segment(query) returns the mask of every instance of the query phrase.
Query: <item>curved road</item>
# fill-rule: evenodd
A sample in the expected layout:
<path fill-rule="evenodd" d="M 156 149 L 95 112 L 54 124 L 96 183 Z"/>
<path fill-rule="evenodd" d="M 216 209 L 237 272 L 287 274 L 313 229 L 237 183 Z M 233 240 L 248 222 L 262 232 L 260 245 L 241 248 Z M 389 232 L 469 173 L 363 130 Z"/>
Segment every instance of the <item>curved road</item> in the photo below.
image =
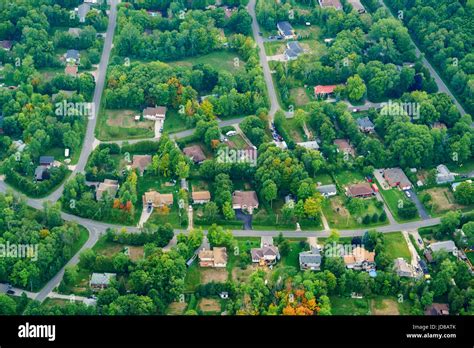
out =
<path fill-rule="evenodd" d="M 117 0 L 111 0 L 111 7 L 108 28 L 98 72 L 96 87 L 94 93 L 93 102 L 95 106 L 93 118 L 89 120 L 82 150 L 79 160 L 70 178 L 78 173 L 83 172 L 89 155 L 93 148 L 94 142 L 97 142 L 94 133 L 102 94 L 105 84 L 106 72 L 111 51 L 117 16 Z M 55 276 L 37 293 L 31 293 L 37 300 L 42 301 L 60 284 L 65 267 L 77 264 L 79 260 L 79 256 L 82 251 L 93 246 L 101 235 L 109 228 L 118 228 L 122 226 L 105 223 L 84 218 L 62 212 L 61 216 L 66 221 L 73 221 L 85 227 L 89 232 L 89 238 L 83 246 Z M 259 53 L 271 106 L 269 113 L 271 122 L 275 113 L 279 108 L 278 100 L 264 49 L 262 37 L 258 34 L 260 30 L 255 16 L 255 0 L 249 0 L 248 10 L 253 20 L 252 25 L 253 34 L 259 48 Z M 317 231 L 272 230 L 268 231 L 248 230 L 232 230 L 233 235 L 237 237 L 248 237 L 277 236 L 280 232 L 286 237 L 307 237 L 312 236 L 325 237 L 329 236 L 329 228 Z M 404 223 L 392 222 L 386 226 L 378 227 L 377 231 L 384 233 L 406 230 L 413 230 L 423 227 L 440 224 L 440 218 L 432 218 L 427 220 Z M 62 185 L 47 197 L 40 199 L 26 198 L 26 203 L 36 209 L 42 209 L 44 202 L 49 201 L 56 202 L 61 196 L 63 189 Z M 339 230 L 341 237 L 361 236 L 368 229 L 356 229 L 354 230 Z M 243 119 L 220 121 L 220 126 L 238 123 Z M 174 134 L 178 138 L 191 135 L 193 130 L 188 130 Z M 14 191 L 0 180 L 0 192 Z M 126 227 L 128 232 L 139 232 L 138 227 Z M 176 229 L 174 234 L 187 233 L 190 231 Z M 128 141 L 131 143 L 146 140 L 146 139 Z"/>

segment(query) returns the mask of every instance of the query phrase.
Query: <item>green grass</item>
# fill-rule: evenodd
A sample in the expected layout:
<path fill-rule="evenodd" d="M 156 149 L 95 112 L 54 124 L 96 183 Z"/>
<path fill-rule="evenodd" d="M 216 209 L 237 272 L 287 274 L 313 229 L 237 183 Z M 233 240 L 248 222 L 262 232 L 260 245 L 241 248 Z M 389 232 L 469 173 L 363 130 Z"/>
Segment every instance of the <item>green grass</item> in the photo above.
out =
<path fill-rule="evenodd" d="M 316 183 L 320 182 L 323 185 L 333 184 L 334 183 L 330 174 L 324 173 L 318 173 L 313 177 L 313 181 Z"/>
<path fill-rule="evenodd" d="M 234 52 L 225 50 L 221 50 L 204 55 L 196 57 L 192 57 L 181 60 L 168 62 L 169 65 L 174 66 L 172 65 L 191 67 L 198 64 L 209 64 L 214 68 L 219 71 L 227 71 L 233 73 L 237 72 L 238 70 L 243 69 L 245 65 L 245 61 Z"/>
<path fill-rule="evenodd" d="M 95 132 L 97 138 L 102 141 L 131 139 L 150 138 L 154 138 L 154 122 L 149 120 L 134 122 L 134 115 L 140 114 L 140 111 L 136 110 L 112 110 L 101 107 L 99 114 L 99 118 Z"/>
<path fill-rule="evenodd" d="M 355 171 L 351 171 L 347 170 L 334 174 L 335 179 L 337 183 L 340 187 L 346 186 L 357 183 L 364 182 L 366 181 L 364 176 L 362 173 Z"/>
<path fill-rule="evenodd" d="M 186 123 L 186 116 L 180 114 L 175 110 L 168 110 L 165 120 L 163 128 L 163 131 L 169 133 L 173 133 L 183 131 L 189 129 L 193 128 L 192 127 Z"/>
<path fill-rule="evenodd" d="M 379 217 L 384 209 L 381 208 L 377 208 L 376 203 L 377 202 L 375 198 L 367 199 L 364 200 L 365 208 L 360 214 L 352 215 L 346 207 L 347 215 L 345 213 L 344 216 L 332 208 L 331 203 L 337 201 L 339 205 L 344 205 L 345 198 L 339 195 L 325 200 L 323 202 L 323 212 L 326 217 L 331 228 L 343 229 L 367 228 L 389 224 L 387 219 L 384 222 L 378 221 L 374 223 L 372 221 L 368 224 L 362 223 L 362 219 L 368 214 L 371 218 L 376 212 Z"/>
<path fill-rule="evenodd" d="M 234 143 L 237 150 L 238 149 L 244 149 L 247 147 L 247 143 L 246 142 L 241 135 L 237 134 L 237 135 L 229 137 L 228 136 L 228 140 Z"/>
<path fill-rule="evenodd" d="M 453 164 L 448 165 L 448 168 L 454 172 L 462 174 L 470 173 L 470 172 L 474 171 L 474 158 L 471 158 L 465 163 L 461 165 L 451 165 Z"/>
<path fill-rule="evenodd" d="M 335 296 L 330 297 L 332 312 L 333 315 L 368 315 L 370 312 L 369 300 L 366 298 L 359 299 L 355 299 L 347 297 Z"/>
<path fill-rule="evenodd" d="M 196 257 L 196 259 L 193 263 L 187 270 L 186 276 L 184 282 L 185 292 L 194 292 L 199 285 L 200 285 L 201 279 L 201 274 L 199 270 L 198 260 Z"/>
<path fill-rule="evenodd" d="M 392 261 L 400 257 L 404 258 L 407 262 L 411 262 L 411 254 L 408 248 L 406 241 L 401 232 L 395 232 L 391 233 L 384 234 L 385 246 L 386 253 L 388 258 Z"/>
<path fill-rule="evenodd" d="M 269 56 L 273 56 L 279 54 L 283 54 L 286 48 L 285 43 L 282 41 L 272 41 L 270 42 L 264 42 L 264 46 L 266 55 Z"/>
<path fill-rule="evenodd" d="M 414 218 L 408 219 L 402 218 L 398 213 L 398 205 L 400 200 L 404 202 L 408 202 L 407 198 L 403 192 L 395 188 L 384 190 L 379 185 L 379 190 L 385 202 L 389 208 L 393 215 L 396 221 L 401 222 L 415 221 L 419 219 L 418 212 Z"/>
<path fill-rule="evenodd" d="M 294 267 L 299 270 L 299 253 L 303 251 L 303 249 L 300 245 L 299 241 L 291 241 L 290 244 L 290 250 L 287 256 L 282 257 L 281 263 L 285 265 L 286 266 L 290 266 Z"/>

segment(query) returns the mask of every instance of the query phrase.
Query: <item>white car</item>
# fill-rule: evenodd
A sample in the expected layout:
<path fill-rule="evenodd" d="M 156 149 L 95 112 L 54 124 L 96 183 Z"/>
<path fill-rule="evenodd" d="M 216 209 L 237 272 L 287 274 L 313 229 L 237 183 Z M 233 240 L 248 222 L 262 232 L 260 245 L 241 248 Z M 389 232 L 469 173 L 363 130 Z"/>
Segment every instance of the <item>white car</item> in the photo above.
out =
<path fill-rule="evenodd" d="M 409 199 L 411 196 L 411 195 L 409 191 L 406 191 L 406 195 Z"/>

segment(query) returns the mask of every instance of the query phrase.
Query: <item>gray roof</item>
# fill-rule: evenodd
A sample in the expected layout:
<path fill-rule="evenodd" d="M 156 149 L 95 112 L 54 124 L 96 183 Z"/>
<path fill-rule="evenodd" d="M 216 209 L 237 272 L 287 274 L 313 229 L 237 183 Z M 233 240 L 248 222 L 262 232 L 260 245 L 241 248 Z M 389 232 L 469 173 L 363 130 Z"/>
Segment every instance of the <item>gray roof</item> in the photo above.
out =
<path fill-rule="evenodd" d="M 77 59 L 75 60 L 79 59 L 79 51 L 72 49 L 71 50 L 67 50 L 66 55 L 66 59 Z"/>
<path fill-rule="evenodd" d="M 46 167 L 42 166 L 37 166 L 35 170 L 35 179 L 38 180 L 43 180 L 43 175 L 46 170 L 47 170 Z"/>
<path fill-rule="evenodd" d="M 322 258 L 319 250 L 320 249 L 312 247 L 310 251 L 306 251 L 302 252 L 299 253 L 299 261 L 301 265 L 301 263 L 308 264 L 316 264 L 321 263 Z"/>
<path fill-rule="evenodd" d="M 111 279 L 115 278 L 116 275 L 113 273 L 93 273 L 91 277 L 90 284 L 93 285 L 107 285 L 110 283 Z"/>
<path fill-rule="evenodd" d="M 442 250 L 449 252 L 452 252 L 457 249 L 454 242 L 451 240 L 447 240 L 449 241 L 444 241 L 433 243 L 429 245 L 430 249 L 434 252 Z"/>
<path fill-rule="evenodd" d="M 335 192 L 337 192 L 337 190 L 336 185 L 332 184 L 328 184 L 330 185 L 322 185 L 316 188 L 322 194 L 326 193 L 327 194 Z"/>
<path fill-rule="evenodd" d="M 371 120 L 367 117 L 362 117 L 364 118 L 360 118 L 356 121 L 359 127 L 364 128 L 373 128 L 374 126 L 374 125 Z"/>
<path fill-rule="evenodd" d="M 288 21 L 277 22 L 277 27 L 282 31 L 285 36 L 288 35 L 288 36 L 293 35 L 293 29 L 291 25 Z"/>
<path fill-rule="evenodd" d="M 303 49 L 297 41 L 289 41 L 287 44 L 288 49 L 289 49 L 296 53 L 297 54 L 299 54 L 303 52 Z"/>
<path fill-rule="evenodd" d="M 54 157 L 52 156 L 40 156 L 39 161 L 40 164 L 52 164 L 54 161 Z"/>
<path fill-rule="evenodd" d="M 78 15 L 81 20 L 85 19 L 85 18 L 87 14 L 90 10 L 91 6 L 88 4 L 84 3 L 78 6 Z"/>

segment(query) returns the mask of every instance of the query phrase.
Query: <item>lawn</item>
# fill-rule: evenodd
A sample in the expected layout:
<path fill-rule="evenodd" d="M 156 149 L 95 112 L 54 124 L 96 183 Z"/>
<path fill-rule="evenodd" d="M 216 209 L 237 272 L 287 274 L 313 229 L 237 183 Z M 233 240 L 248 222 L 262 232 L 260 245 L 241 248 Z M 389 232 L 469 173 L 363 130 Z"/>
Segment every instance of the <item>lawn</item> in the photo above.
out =
<path fill-rule="evenodd" d="M 353 184 L 364 182 L 366 181 L 364 176 L 362 173 L 355 171 L 349 171 L 347 170 L 334 174 L 335 179 L 337 183 L 340 187 L 344 187 Z"/>
<path fill-rule="evenodd" d="M 297 107 L 303 107 L 307 105 L 311 100 L 310 96 L 308 95 L 307 91 L 308 90 L 303 87 L 298 87 L 294 88 L 291 88 L 289 92 L 290 92 L 290 99 L 294 101 Z"/>
<path fill-rule="evenodd" d="M 300 244 L 300 241 L 291 241 L 290 244 L 290 250 L 288 254 L 288 255 L 282 257 L 281 262 L 282 265 L 294 267 L 299 270 L 299 253 L 303 251 L 304 251 Z"/>
<path fill-rule="evenodd" d="M 137 121 L 134 120 L 134 116 L 140 114 L 140 111 L 136 110 L 113 110 L 100 108 L 98 123 L 96 130 L 96 135 L 99 140 L 107 141 L 110 140 L 131 139 L 148 138 L 154 138 L 154 122 L 149 120 Z"/>
<path fill-rule="evenodd" d="M 190 292 L 194 292 L 201 282 L 201 276 L 200 269 L 198 263 L 198 259 L 196 259 L 191 266 L 187 268 L 187 271 L 184 283 L 185 292 L 189 293 Z"/>
<path fill-rule="evenodd" d="M 321 185 L 325 185 L 332 184 L 334 183 L 332 178 L 330 174 L 324 173 L 317 173 L 313 178 L 313 180 L 316 184 L 321 183 Z"/>
<path fill-rule="evenodd" d="M 163 128 L 163 131 L 169 133 L 173 133 L 182 131 L 193 128 L 192 127 L 192 125 L 188 125 L 186 122 L 186 116 L 180 114 L 175 110 L 168 110 L 166 116 Z"/>
<path fill-rule="evenodd" d="M 355 299 L 348 297 L 334 296 L 330 297 L 332 312 L 333 315 L 366 315 L 370 314 L 369 301 L 367 298 Z"/>
<path fill-rule="evenodd" d="M 287 118 L 284 127 L 288 132 L 291 138 L 296 142 L 301 142 L 306 141 L 308 140 L 305 133 L 302 128 L 297 123 L 295 118 L 289 118 L 288 120 Z M 309 124 L 308 127 L 310 129 Z"/>
<path fill-rule="evenodd" d="M 401 232 L 394 232 L 392 233 L 388 233 L 384 234 L 385 246 L 386 253 L 388 258 L 392 261 L 400 257 L 404 258 L 407 262 L 411 262 L 411 254 L 408 248 L 406 241 Z"/>
<path fill-rule="evenodd" d="M 285 52 L 286 46 L 284 42 L 280 41 L 272 41 L 270 42 L 264 42 L 264 46 L 266 55 L 268 56 L 272 56 L 282 54 Z"/>
<path fill-rule="evenodd" d="M 474 158 L 472 158 L 468 160 L 463 164 L 457 166 L 451 165 L 453 164 L 448 165 L 448 168 L 452 171 L 456 173 L 465 174 L 470 173 L 474 171 Z"/>
<path fill-rule="evenodd" d="M 225 50 L 221 50 L 197 57 L 192 57 L 181 60 L 168 62 L 171 66 L 175 65 L 182 66 L 191 67 L 198 64 L 208 64 L 218 71 L 227 71 L 233 73 L 237 72 L 239 69 L 243 69 L 245 65 L 245 61 L 241 58 L 234 52 Z"/>
<path fill-rule="evenodd" d="M 365 209 L 359 215 L 352 215 L 345 205 L 345 197 L 339 195 L 323 201 L 323 212 L 331 228 L 344 229 L 352 229 L 362 227 L 373 227 L 387 224 L 388 220 L 382 222 L 378 221 L 374 223 L 372 221 L 368 224 L 363 224 L 362 219 L 368 214 L 371 218 L 376 212 L 379 217 L 383 210 L 383 209 L 376 206 L 376 198 L 364 199 Z"/>
<path fill-rule="evenodd" d="M 248 146 L 246 141 L 245 141 L 241 135 L 238 134 L 233 136 L 228 137 L 228 145 L 231 147 L 239 150 L 244 149 Z"/>
<path fill-rule="evenodd" d="M 410 219 L 406 219 L 399 216 L 398 211 L 398 205 L 402 202 L 406 202 L 408 201 L 404 193 L 396 188 L 384 190 L 379 185 L 379 190 L 385 202 L 389 208 L 393 215 L 396 221 L 401 222 L 415 221 L 419 219 L 418 212 L 415 217 Z"/>

